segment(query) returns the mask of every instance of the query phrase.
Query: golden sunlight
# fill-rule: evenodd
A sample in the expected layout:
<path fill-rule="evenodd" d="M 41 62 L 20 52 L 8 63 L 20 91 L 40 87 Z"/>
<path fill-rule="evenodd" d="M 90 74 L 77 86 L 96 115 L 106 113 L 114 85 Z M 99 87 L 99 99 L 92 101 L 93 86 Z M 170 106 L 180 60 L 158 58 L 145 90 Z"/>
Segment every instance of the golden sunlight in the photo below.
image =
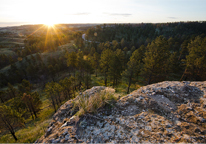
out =
<path fill-rule="evenodd" d="M 49 27 L 53 27 L 55 24 L 55 22 L 54 21 L 50 19 L 51 20 L 44 21 L 43 24 Z"/>
<path fill-rule="evenodd" d="M 50 27 L 54 27 L 54 24 L 52 23 L 45 23 L 46 26 Z"/>

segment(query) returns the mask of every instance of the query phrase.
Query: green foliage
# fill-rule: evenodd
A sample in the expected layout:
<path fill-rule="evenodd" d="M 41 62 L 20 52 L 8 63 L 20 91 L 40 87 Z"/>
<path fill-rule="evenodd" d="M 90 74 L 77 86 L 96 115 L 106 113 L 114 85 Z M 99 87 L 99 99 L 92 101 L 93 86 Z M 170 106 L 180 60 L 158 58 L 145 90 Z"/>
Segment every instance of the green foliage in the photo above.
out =
<path fill-rule="evenodd" d="M 28 81 L 24 79 L 23 81 L 22 79 L 22 83 L 18 85 L 18 89 L 22 94 L 26 92 L 27 93 L 29 93 L 30 92 L 32 88 L 32 84 Z"/>
<path fill-rule="evenodd" d="M 188 47 L 189 54 L 190 55 L 186 56 L 186 69 L 185 74 L 190 78 L 188 79 L 195 80 L 206 80 L 206 54 L 206 37 L 204 38 L 202 38 L 198 36 L 198 37 L 194 38 L 196 39 L 190 42 L 192 43 L 189 43 L 187 49 Z"/>
<path fill-rule="evenodd" d="M 121 78 L 121 74 L 123 70 L 124 62 L 124 54 L 122 50 L 121 49 L 117 49 L 113 54 L 112 58 L 109 65 L 108 73 L 109 77 L 113 80 L 113 87 L 118 84 L 118 82 Z"/>
<path fill-rule="evenodd" d="M 142 61 L 144 49 L 145 49 L 143 45 L 142 47 L 141 47 L 133 52 L 131 58 L 130 56 L 130 60 L 127 64 L 127 69 L 123 72 L 123 76 L 128 80 L 128 84 L 127 93 L 129 93 L 129 89 L 132 83 L 132 82 L 136 82 L 141 69 L 143 64 Z"/>
<path fill-rule="evenodd" d="M 0 129 L 3 130 L 7 130 L 11 133 L 15 140 L 17 140 L 16 136 L 15 135 L 15 128 L 21 127 L 25 125 L 22 123 L 25 121 L 22 119 L 20 114 L 14 110 L 9 107 L 5 105 L 2 106 L 0 106 Z"/>
<path fill-rule="evenodd" d="M 105 78 L 105 86 L 107 86 L 107 75 L 110 65 L 110 64 L 112 60 L 113 55 L 113 51 L 110 49 L 105 49 L 101 54 L 100 65 L 101 69 L 104 74 Z"/>
<path fill-rule="evenodd" d="M 72 97 L 72 84 L 71 80 L 66 77 L 66 79 L 65 77 L 62 81 L 61 79 L 60 82 L 59 82 L 62 88 L 63 94 L 64 92 L 65 99 L 69 99 L 67 98 L 71 99 Z"/>
<path fill-rule="evenodd" d="M 167 72 L 167 67 L 169 54 L 168 45 L 166 39 L 162 36 L 158 36 L 153 42 L 147 46 L 144 59 L 143 58 L 144 66 L 142 70 L 142 74 L 146 83 L 149 84 L 160 81 L 164 80 L 166 76 Z"/>
<path fill-rule="evenodd" d="M 92 66 L 95 70 L 96 78 L 97 76 L 97 70 L 99 69 L 99 65 L 100 55 L 96 52 L 95 52 L 91 60 Z"/>
<path fill-rule="evenodd" d="M 23 102 L 24 102 L 28 109 L 33 119 L 34 119 L 34 115 L 35 117 L 36 118 L 37 118 L 37 114 L 40 110 L 40 109 L 42 102 L 40 100 L 40 96 L 38 92 L 34 92 L 30 94 L 28 94 L 24 93 L 22 97 Z"/>
<path fill-rule="evenodd" d="M 16 97 L 17 93 L 17 89 L 13 87 L 13 84 L 12 86 L 9 82 L 8 85 L 8 92 L 11 96 L 12 98 Z"/>

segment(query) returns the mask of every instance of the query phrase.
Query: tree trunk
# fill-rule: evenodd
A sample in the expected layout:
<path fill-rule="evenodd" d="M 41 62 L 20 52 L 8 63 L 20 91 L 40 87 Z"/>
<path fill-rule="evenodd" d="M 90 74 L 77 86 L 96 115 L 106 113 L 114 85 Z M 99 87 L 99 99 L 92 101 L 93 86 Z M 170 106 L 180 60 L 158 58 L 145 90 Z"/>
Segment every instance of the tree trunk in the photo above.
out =
<path fill-rule="evenodd" d="M 75 69 L 73 67 L 74 74 L 74 78 L 75 76 Z"/>
<path fill-rule="evenodd" d="M 4 98 L 0 97 L 2 103 L 4 103 L 3 99 Z"/>
<path fill-rule="evenodd" d="M 61 103 L 60 93 L 58 91 L 58 97 L 60 105 Z"/>
<path fill-rule="evenodd" d="M 55 82 L 54 79 L 54 77 L 52 77 L 53 82 Z"/>
<path fill-rule="evenodd" d="M 81 88 L 81 80 L 79 83 L 79 92 Z"/>
<path fill-rule="evenodd" d="M 95 70 L 96 76 L 97 78 L 97 69 Z"/>
<path fill-rule="evenodd" d="M 52 100 L 52 104 L 54 108 L 56 114 L 56 108 L 55 103 L 53 97 L 51 98 Z"/>
<path fill-rule="evenodd" d="M 105 77 L 104 75 L 105 79 L 105 86 L 107 86 L 107 82 L 106 71 L 105 73 Z"/>
<path fill-rule="evenodd" d="M 180 80 L 181 82 L 183 78 L 184 77 L 187 70 L 186 68 Z"/>
<path fill-rule="evenodd" d="M 27 106 L 31 115 L 33 120 L 34 120 L 34 117 L 31 109 L 27 103 Z"/>
<path fill-rule="evenodd" d="M 14 138 L 16 142 L 18 140 L 16 136 L 15 135 L 14 129 L 13 128 L 9 122 L 3 118 L 1 118 L 5 125 L 8 129 Z"/>
<path fill-rule="evenodd" d="M 58 107 L 60 106 L 58 101 L 57 97 L 55 97 L 56 105 L 57 103 Z"/>
<path fill-rule="evenodd" d="M 115 85 L 115 79 L 113 79 L 113 89 Z"/>
<path fill-rule="evenodd" d="M 35 117 L 36 119 L 37 117 L 37 115 L 32 103 L 30 103 L 31 105 L 32 110 Z"/>
<path fill-rule="evenodd" d="M 147 82 L 148 86 L 151 82 L 151 75 L 149 75 L 148 84 Z"/>
<path fill-rule="evenodd" d="M 15 140 L 16 142 L 18 140 L 17 137 L 16 137 L 14 132 L 10 132 Z"/>
<path fill-rule="evenodd" d="M 131 85 L 131 76 L 129 79 L 129 82 L 127 90 L 127 94 L 129 94 L 129 89 Z"/>

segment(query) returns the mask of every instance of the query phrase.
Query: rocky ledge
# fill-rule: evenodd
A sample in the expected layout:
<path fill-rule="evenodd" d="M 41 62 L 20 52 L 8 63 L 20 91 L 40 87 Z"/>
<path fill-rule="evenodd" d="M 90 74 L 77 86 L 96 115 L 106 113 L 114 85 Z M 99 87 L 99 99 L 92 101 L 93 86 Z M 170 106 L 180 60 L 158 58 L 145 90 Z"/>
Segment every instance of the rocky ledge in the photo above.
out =
<path fill-rule="evenodd" d="M 161 142 L 184 142 L 191 143 L 195 142 L 206 143 L 206 82 L 188 82 L 167 81 L 158 83 L 142 87 L 135 91 L 121 98 L 115 103 L 110 106 L 106 105 L 105 107 L 100 108 L 96 114 L 85 114 L 78 118 L 74 117 L 73 100 L 70 100 L 60 107 L 58 111 L 54 114 L 53 119 L 46 131 L 45 135 L 38 139 L 35 143 L 104 143 L 124 143 L 133 142 L 146 143 L 150 142 L 154 143 Z M 101 86 L 97 86 L 86 91 L 82 94 L 87 94 L 92 97 L 94 94 L 104 90 L 114 91 L 113 89 Z"/>

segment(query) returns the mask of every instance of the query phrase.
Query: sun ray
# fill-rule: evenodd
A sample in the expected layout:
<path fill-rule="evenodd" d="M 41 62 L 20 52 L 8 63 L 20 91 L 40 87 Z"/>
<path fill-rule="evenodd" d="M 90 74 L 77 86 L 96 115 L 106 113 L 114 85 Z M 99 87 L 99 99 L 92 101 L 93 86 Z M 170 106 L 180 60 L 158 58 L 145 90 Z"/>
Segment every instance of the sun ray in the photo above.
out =
<path fill-rule="evenodd" d="M 48 27 L 47 30 L 45 42 L 45 48 L 46 46 L 48 37 L 49 29 Z"/>
<path fill-rule="evenodd" d="M 42 26 L 30 34 L 29 33 L 28 37 L 34 34 L 42 28 L 45 26 L 43 24 Z"/>
<path fill-rule="evenodd" d="M 58 38 L 61 45 L 61 39 L 58 33 L 58 32 L 62 33 L 59 31 L 57 31 L 59 30 L 54 27 L 56 26 L 54 26 L 52 27 Z"/>

